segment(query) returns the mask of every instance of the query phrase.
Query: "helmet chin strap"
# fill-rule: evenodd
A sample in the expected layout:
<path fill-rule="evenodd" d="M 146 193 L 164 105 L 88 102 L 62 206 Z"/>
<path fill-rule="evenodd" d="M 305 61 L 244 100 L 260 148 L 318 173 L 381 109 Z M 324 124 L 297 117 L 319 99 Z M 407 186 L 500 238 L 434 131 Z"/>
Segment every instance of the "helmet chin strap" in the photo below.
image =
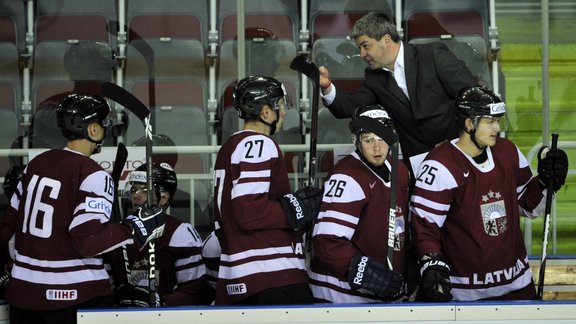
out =
<path fill-rule="evenodd" d="M 270 134 L 268 135 L 273 135 L 275 133 L 276 129 L 276 125 L 278 121 L 278 119 L 277 119 L 270 123 L 265 121 L 265 120 L 261 118 L 263 117 L 259 117 L 259 121 L 271 127 Z"/>
<path fill-rule="evenodd" d="M 101 152 L 102 144 L 106 136 L 106 128 L 104 128 L 104 133 L 101 140 L 93 140 L 89 135 L 86 137 L 88 140 L 89 141 L 96 144 L 92 152 L 92 154 L 97 154 Z"/>
<path fill-rule="evenodd" d="M 470 135 L 471 140 L 479 150 L 485 150 L 486 146 L 482 147 L 477 143 L 475 136 L 476 129 L 475 128 L 469 131 L 465 131 Z"/>

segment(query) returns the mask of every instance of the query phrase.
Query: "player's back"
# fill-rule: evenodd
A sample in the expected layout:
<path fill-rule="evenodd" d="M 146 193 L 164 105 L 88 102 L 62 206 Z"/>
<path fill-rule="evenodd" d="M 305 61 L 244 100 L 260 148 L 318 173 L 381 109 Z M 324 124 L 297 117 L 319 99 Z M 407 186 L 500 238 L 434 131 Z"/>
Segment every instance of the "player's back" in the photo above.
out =
<path fill-rule="evenodd" d="M 113 190 L 113 185 L 105 171 L 93 160 L 79 153 L 65 149 L 47 151 L 30 161 L 22 178 L 22 192 L 18 195 L 19 201 L 15 206 L 18 210 L 18 220 L 15 230 L 16 259 L 12 273 L 11 287 L 8 292 L 8 299 L 11 304 L 19 307 L 33 309 L 56 309 L 71 306 L 95 296 L 94 292 L 109 291 L 109 280 L 100 257 L 83 256 L 78 251 L 73 237 L 90 234 L 84 232 L 91 226 L 98 226 L 109 216 Z"/>

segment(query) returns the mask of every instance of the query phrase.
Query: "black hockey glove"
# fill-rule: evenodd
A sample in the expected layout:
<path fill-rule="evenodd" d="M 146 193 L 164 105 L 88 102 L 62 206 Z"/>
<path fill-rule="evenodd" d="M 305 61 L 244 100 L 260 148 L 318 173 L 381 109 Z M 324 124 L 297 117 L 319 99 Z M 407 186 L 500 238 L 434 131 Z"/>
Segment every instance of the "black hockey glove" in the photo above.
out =
<path fill-rule="evenodd" d="M 153 207 L 151 208 L 142 208 L 138 210 L 138 215 L 128 215 L 121 223 L 129 226 L 132 230 L 133 238 L 139 249 L 142 250 L 150 241 L 162 236 L 165 224 L 165 215 L 163 210 L 158 207 Z"/>
<path fill-rule="evenodd" d="M 316 187 L 308 186 L 298 190 L 293 194 L 288 194 L 279 199 L 280 202 L 285 212 L 288 223 L 294 230 L 299 230 L 305 227 L 309 223 L 315 221 L 319 213 L 323 194 L 322 190 Z"/>
<path fill-rule="evenodd" d="M 114 299 L 116 307 L 150 307 L 149 301 L 150 299 L 150 294 L 147 289 L 138 286 L 134 286 L 129 284 L 123 284 L 114 290 Z"/>
<path fill-rule="evenodd" d="M 430 256 L 424 256 L 420 263 L 420 272 L 422 279 L 422 292 L 426 300 L 437 302 L 446 302 L 452 300 L 450 276 L 450 268 L 440 255 L 432 255 Z"/>
<path fill-rule="evenodd" d="M 546 186 L 552 178 L 553 179 L 554 187 L 554 192 L 560 189 L 561 186 L 564 185 L 568 170 L 568 159 L 565 151 L 559 149 L 551 150 L 546 145 L 540 148 L 538 155 L 538 177 L 544 186 Z"/>
<path fill-rule="evenodd" d="M 398 296 L 403 286 L 403 278 L 401 274 L 390 270 L 383 264 L 372 260 L 369 257 L 361 255 L 357 255 L 352 259 L 349 271 L 348 278 L 348 282 L 353 290 L 356 290 L 362 288 L 371 292 L 380 297 L 389 297 Z"/>

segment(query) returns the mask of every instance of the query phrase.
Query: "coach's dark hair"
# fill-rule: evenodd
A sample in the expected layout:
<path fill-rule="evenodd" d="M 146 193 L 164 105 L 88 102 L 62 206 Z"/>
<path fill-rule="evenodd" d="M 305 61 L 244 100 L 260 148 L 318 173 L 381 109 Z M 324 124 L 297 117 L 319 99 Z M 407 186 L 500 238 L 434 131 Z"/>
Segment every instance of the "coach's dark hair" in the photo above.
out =
<path fill-rule="evenodd" d="M 384 35 L 389 34 L 391 38 L 394 42 L 399 42 L 400 38 L 395 25 L 391 19 L 386 14 L 374 12 L 371 12 L 361 18 L 355 23 L 349 36 L 354 40 L 363 35 L 366 35 L 371 38 L 378 40 L 380 40 Z"/>

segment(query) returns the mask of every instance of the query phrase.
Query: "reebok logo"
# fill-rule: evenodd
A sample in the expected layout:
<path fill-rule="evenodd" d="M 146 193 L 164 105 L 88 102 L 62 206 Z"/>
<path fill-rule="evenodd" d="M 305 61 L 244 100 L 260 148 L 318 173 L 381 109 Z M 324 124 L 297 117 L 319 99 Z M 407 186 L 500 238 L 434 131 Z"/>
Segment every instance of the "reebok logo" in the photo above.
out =
<path fill-rule="evenodd" d="M 300 219 L 304 217 L 302 209 L 297 198 L 292 194 L 288 194 L 284 197 L 287 197 L 289 201 L 292 205 L 295 212 L 296 219 Z"/>
<path fill-rule="evenodd" d="M 353 280 L 354 284 L 360 285 L 362 284 L 363 276 L 365 270 L 366 264 L 367 266 L 368 257 L 364 256 L 362 256 L 358 265 L 356 274 Z"/>

